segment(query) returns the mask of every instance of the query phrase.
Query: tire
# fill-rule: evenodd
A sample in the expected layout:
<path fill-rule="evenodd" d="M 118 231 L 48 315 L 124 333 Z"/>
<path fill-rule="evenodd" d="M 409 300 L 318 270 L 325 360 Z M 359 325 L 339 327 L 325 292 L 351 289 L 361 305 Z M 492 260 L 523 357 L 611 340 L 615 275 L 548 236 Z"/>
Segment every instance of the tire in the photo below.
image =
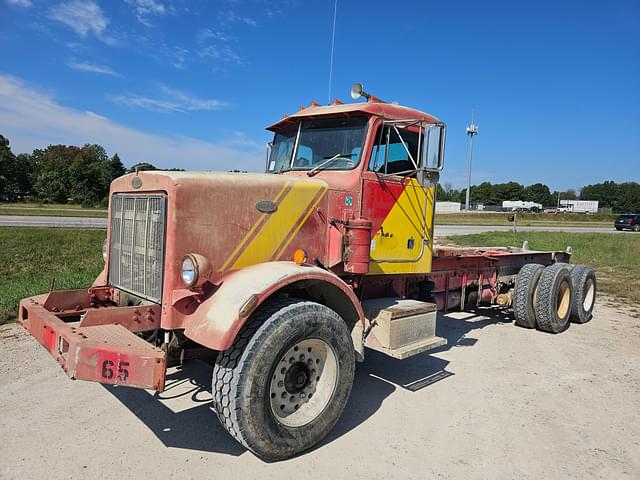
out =
<path fill-rule="evenodd" d="M 573 298 L 571 310 L 571 322 L 583 324 L 591 320 L 593 308 L 594 308 L 597 288 L 596 277 L 594 270 L 590 267 L 586 265 L 577 265 L 571 270 L 571 274 L 573 289 Z"/>
<path fill-rule="evenodd" d="M 632 228 L 634 232 L 640 232 L 640 224 L 634 224 Z"/>
<path fill-rule="evenodd" d="M 544 270 L 544 266 L 539 264 L 525 264 L 520 270 L 517 276 L 514 292 L 513 301 L 513 309 L 516 325 L 527 328 L 536 328 L 536 320 L 534 307 L 535 305 L 535 296 L 540 276 Z"/>
<path fill-rule="evenodd" d="M 344 410 L 352 388 L 355 365 L 355 354 L 349 330 L 343 319 L 331 309 L 318 303 L 296 299 L 279 299 L 264 303 L 249 320 L 229 349 L 219 355 L 214 366 L 212 382 L 213 406 L 222 424 L 235 439 L 258 456 L 269 461 L 286 459 L 312 447 L 331 430 Z"/>
<path fill-rule="evenodd" d="M 622 231 L 623 228 L 621 227 L 615 227 L 617 231 Z"/>
<path fill-rule="evenodd" d="M 563 331 L 568 327 L 571 310 L 571 301 L 573 296 L 572 289 L 571 275 L 568 264 L 563 263 L 556 263 L 545 268 L 539 280 L 535 304 L 536 321 L 539 329 L 551 333 L 558 333 Z"/>

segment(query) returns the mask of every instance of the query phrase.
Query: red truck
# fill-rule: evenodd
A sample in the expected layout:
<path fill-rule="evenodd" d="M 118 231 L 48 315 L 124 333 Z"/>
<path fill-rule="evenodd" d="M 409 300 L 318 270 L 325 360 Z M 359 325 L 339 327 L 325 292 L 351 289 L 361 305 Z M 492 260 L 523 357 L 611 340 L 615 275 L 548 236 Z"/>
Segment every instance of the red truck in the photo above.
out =
<path fill-rule="evenodd" d="M 274 133 L 264 174 L 142 171 L 115 179 L 110 189 L 107 237 L 103 251 L 106 266 L 90 288 L 51 292 L 20 301 L 18 320 L 51 354 L 70 378 L 163 391 L 167 365 L 180 362 L 191 349 L 207 350 L 214 359 L 212 383 L 213 406 L 222 424 L 237 441 L 265 460 L 282 460 L 312 447 L 330 431 L 339 418 L 350 395 L 356 362 L 365 361 L 367 347 L 400 360 L 441 346 L 447 342 L 436 335 L 436 310 L 472 308 L 483 303 L 513 309 L 516 325 L 559 333 L 573 321 L 582 324 L 591 318 L 596 292 L 595 274 L 589 266 L 569 266 L 570 250 L 555 252 L 532 251 L 525 248 L 463 248 L 435 246 L 433 232 L 436 188 L 444 158 L 445 124 L 428 113 L 375 99 L 355 84 L 352 97 L 365 96 L 366 102 L 313 104 L 267 127 Z"/>

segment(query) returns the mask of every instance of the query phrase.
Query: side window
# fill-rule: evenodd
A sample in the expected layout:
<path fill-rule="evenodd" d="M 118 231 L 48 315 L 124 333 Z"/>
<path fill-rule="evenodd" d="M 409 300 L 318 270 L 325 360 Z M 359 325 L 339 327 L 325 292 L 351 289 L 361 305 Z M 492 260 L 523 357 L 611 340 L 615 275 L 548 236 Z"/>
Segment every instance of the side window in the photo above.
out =
<path fill-rule="evenodd" d="M 418 150 L 419 138 L 419 134 L 406 128 L 397 128 L 398 132 L 391 124 L 378 129 L 376 136 L 376 144 L 372 150 L 369 166 L 369 170 L 378 173 L 394 174 L 404 176 L 415 176 L 415 169 L 414 162 L 420 163 Z M 387 149 L 387 136 L 389 137 L 388 150 Z M 409 155 L 410 151 L 413 163 Z M 387 163 L 385 169 L 385 158 Z M 381 128 L 384 128 L 381 135 Z"/>

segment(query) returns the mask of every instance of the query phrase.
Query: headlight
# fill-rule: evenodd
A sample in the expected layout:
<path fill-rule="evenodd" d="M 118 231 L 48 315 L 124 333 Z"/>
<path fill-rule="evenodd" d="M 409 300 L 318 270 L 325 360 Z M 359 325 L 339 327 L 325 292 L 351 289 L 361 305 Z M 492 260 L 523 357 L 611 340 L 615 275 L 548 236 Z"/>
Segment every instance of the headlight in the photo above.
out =
<path fill-rule="evenodd" d="M 198 278 L 198 266 L 196 260 L 190 255 L 188 255 L 183 258 L 182 263 L 182 267 L 181 271 L 182 279 L 186 286 L 190 287 L 194 286 L 197 282 Z"/>
<path fill-rule="evenodd" d="M 102 246 L 102 253 L 103 259 L 106 263 L 107 258 L 108 244 L 106 239 L 105 239 Z"/>

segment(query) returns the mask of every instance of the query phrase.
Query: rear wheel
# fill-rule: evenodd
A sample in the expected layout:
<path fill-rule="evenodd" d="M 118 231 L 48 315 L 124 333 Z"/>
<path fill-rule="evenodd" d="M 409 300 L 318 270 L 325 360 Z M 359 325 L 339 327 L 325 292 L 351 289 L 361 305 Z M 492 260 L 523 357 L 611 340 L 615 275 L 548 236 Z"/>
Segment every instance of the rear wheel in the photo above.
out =
<path fill-rule="evenodd" d="M 571 275 L 574 295 L 571 311 L 571 321 L 575 323 L 585 323 L 592 319 L 592 312 L 595 304 L 596 292 L 596 278 L 595 273 L 592 268 L 586 265 L 575 265 L 571 271 Z"/>
<path fill-rule="evenodd" d="M 513 303 L 513 309 L 516 325 L 528 328 L 536 328 L 536 323 L 534 307 L 535 303 L 535 295 L 539 279 L 545 267 L 539 264 L 525 264 L 520 270 L 517 276 L 514 292 Z"/>
<path fill-rule="evenodd" d="M 333 427 L 342 413 L 351 391 L 355 365 L 354 349 L 349 330 L 341 317 L 328 307 L 313 302 L 296 299 L 281 299 L 262 306 L 247 323 L 230 349 L 220 354 L 214 367 L 212 386 L 214 407 L 221 422 L 235 439 L 259 456 L 267 460 L 279 460 L 288 458 L 311 447 L 323 438 Z"/>
<path fill-rule="evenodd" d="M 572 287 L 570 270 L 568 265 L 564 263 L 556 263 L 545 268 L 540 278 L 536 296 L 535 309 L 537 325 L 541 330 L 553 333 L 558 333 L 564 330 L 568 327 L 571 310 L 572 300 Z"/>
<path fill-rule="evenodd" d="M 633 227 L 633 231 L 636 232 L 640 232 L 640 224 L 635 224 Z"/>

